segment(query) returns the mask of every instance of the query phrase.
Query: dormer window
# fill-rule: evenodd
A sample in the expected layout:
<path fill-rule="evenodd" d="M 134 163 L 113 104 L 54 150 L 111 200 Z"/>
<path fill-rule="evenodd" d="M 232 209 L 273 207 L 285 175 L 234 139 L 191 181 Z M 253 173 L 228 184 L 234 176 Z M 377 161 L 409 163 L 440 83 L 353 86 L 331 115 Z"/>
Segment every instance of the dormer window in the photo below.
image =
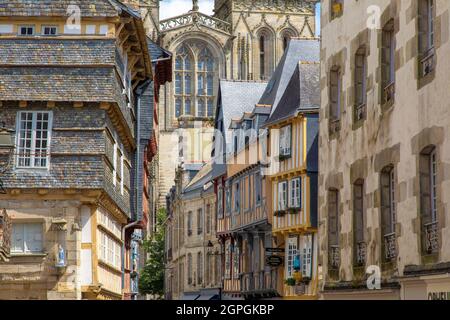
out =
<path fill-rule="evenodd" d="M 57 26 L 43 26 L 42 29 L 42 35 L 49 36 L 53 36 L 57 35 L 58 31 L 58 30 Z"/>
<path fill-rule="evenodd" d="M 19 35 L 24 36 L 33 36 L 35 32 L 35 27 L 31 25 L 27 25 L 29 26 L 19 26 Z"/>

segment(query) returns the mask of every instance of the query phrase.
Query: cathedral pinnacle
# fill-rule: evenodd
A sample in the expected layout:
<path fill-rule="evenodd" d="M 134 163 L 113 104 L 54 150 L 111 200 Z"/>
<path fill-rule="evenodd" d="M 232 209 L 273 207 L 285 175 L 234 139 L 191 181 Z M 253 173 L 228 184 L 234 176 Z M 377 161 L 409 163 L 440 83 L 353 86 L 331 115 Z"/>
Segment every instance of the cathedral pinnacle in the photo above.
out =
<path fill-rule="evenodd" d="M 198 0 L 193 0 L 193 6 L 192 11 L 199 11 L 199 9 Z"/>

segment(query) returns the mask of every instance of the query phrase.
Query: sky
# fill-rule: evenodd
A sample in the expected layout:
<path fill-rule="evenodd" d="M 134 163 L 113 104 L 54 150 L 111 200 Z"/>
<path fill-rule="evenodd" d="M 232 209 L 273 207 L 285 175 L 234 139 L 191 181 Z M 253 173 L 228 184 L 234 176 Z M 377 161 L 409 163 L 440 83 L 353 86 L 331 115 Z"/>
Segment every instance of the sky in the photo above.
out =
<path fill-rule="evenodd" d="M 175 16 L 180 15 L 187 12 L 192 9 L 192 0 L 164 0 L 160 2 L 160 16 L 161 14 L 160 20 Z M 214 0 L 199 0 L 200 11 L 211 16 L 213 13 Z M 317 18 L 317 26 L 320 26 L 320 6 L 318 3 Z M 318 30 L 321 28 L 315 28 Z"/>

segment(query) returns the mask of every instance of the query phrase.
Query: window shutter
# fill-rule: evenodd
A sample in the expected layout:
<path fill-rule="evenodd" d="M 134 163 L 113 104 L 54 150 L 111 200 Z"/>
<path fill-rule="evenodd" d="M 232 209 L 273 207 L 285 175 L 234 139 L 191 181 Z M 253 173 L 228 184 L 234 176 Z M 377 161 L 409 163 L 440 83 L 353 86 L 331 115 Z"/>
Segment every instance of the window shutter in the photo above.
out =
<path fill-rule="evenodd" d="M 330 118 L 335 119 L 339 119 L 338 108 L 338 100 L 339 94 L 338 92 L 339 88 L 338 84 L 339 80 L 339 74 L 337 70 L 332 70 L 330 74 Z"/>
<path fill-rule="evenodd" d="M 420 212 L 422 220 L 422 225 L 426 224 L 431 222 L 431 188 L 430 190 L 431 184 L 430 163 L 430 159 L 429 155 L 421 154 L 420 157 L 419 169 L 420 185 L 420 204 L 421 212 Z"/>
<path fill-rule="evenodd" d="M 332 245 L 338 245 L 338 215 L 337 217 L 338 211 L 338 195 L 337 191 L 331 190 L 330 189 L 328 196 L 328 200 L 329 204 L 328 209 L 328 220 L 329 240 L 329 244 Z"/>
<path fill-rule="evenodd" d="M 302 193 L 301 190 L 302 192 L 301 183 L 301 178 L 298 178 L 296 182 L 297 186 L 297 205 L 300 209 L 302 206 L 302 200 L 301 202 L 302 197 Z"/>
<path fill-rule="evenodd" d="M 364 233 L 363 210 L 363 185 L 361 184 L 355 184 L 354 187 L 354 207 L 355 229 L 355 238 L 357 242 L 361 242 L 364 241 Z"/>
<path fill-rule="evenodd" d="M 389 234 L 389 233 L 393 232 L 392 228 L 391 219 L 390 186 L 390 172 L 382 172 L 380 178 L 381 188 L 380 193 L 381 191 L 381 207 L 382 231 L 383 235 Z"/>

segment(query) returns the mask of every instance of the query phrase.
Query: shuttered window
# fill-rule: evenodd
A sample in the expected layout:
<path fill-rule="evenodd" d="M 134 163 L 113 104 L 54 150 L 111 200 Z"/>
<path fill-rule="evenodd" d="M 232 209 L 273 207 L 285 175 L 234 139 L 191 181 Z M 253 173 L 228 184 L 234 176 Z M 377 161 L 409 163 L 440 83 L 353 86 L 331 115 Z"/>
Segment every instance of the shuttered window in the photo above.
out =
<path fill-rule="evenodd" d="M 335 246 L 339 245 L 339 215 L 338 210 L 339 194 L 337 190 L 332 189 L 328 191 L 328 228 L 329 246 Z"/>
<path fill-rule="evenodd" d="M 394 20 L 390 20 L 385 26 L 382 31 L 382 54 L 381 58 L 382 70 L 382 74 L 383 92 L 384 102 L 389 102 L 387 101 L 393 100 L 395 90 L 394 86 L 395 82 L 395 46 L 394 24 Z"/>
<path fill-rule="evenodd" d="M 342 90 L 340 70 L 337 67 L 333 67 L 330 71 L 330 90 L 329 94 L 330 104 L 330 120 L 340 120 L 341 108 L 341 90 Z"/>
<path fill-rule="evenodd" d="M 43 251 L 43 227 L 42 223 L 12 223 L 12 236 L 11 253 L 39 253 Z"/>
<path fill-rule="evenodd" d="M 380 176 L 381 192 L 381 210 L 382 224 L 383 236 L 390 234 L 395 232 L 396 211 L 395 198 L 395 188 L 394 169 L 391 167 L 387 167 L 382 171 Z"/>
<path fill-rule="evenodd" d="M 354 209 L 353 207 L 354 215 L 355 239 L 356 243 L 364 242 L 364 214 L 363 201 L 364 191 L 363 180 L 358 180 L 353 186 L 353 201 Z"/>
<path fill-rule="evenodd" d="M 434 33 L 434 0 L 419 0 L 419 5 L 418 9 L 419 9 L 418 15 L 419 21 L 418 20 L 419 26 L 419 49 L 421 54 L 427 53 L 430 49 L 434 47 L 435 38 Z"/>
<path fill-rule="evenodd" d="M 365 118 L 365 111 L 366 97 L 367 83 L 366 85 L 367 77 L 367 65 L 366 48 L 362 47 L 358 49 L 358 50 L 355 56 L 355 109 L 356 107 L 355 114 L 355 121 L 361 120 L 361 119 Z"/>

